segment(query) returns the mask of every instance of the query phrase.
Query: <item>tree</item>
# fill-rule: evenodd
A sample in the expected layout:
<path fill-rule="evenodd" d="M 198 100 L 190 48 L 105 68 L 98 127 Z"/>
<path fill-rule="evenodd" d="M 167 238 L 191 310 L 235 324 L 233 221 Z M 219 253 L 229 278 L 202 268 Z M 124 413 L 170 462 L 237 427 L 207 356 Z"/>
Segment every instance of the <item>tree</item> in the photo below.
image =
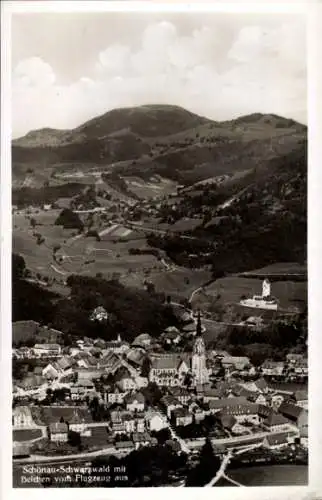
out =
<path fill-rule="evenodd" d="M 62 210 L 62 211 L 58 217 L 55 222 L 55 225 L 61 225 L 65 228 L 72 229 L 84 230 L 83 229 L 84 226 L 77 213 L 74 212 L 70 209 L 66 208 Z"/>
<path fill-rule="evenodd" d="M 36 218 L 31 218 L 30 221 L 30 225 L 32 228 L 36 228 L 35 227 L 37 223 L 35 219 Z"/>
<path fill-rule="evenodd" d="M 149 376 L 151 366 L 151 362 L 149 358 L 147 357 L 145 357 L 142 364 L 141 371 L 141 376 L 144 377 L 148 378 Z"/>
<path fill-rule="evenodd" d="M 186 486 L 203 486 L 209 482 L 215 475 L 220 466 L 220 459 L 215 456 L 211 442 L 208 436 L 205 443 L 200 452 L 199 457 L 199 464 L 193 469 L 188 477 L 186 482 Z"/>

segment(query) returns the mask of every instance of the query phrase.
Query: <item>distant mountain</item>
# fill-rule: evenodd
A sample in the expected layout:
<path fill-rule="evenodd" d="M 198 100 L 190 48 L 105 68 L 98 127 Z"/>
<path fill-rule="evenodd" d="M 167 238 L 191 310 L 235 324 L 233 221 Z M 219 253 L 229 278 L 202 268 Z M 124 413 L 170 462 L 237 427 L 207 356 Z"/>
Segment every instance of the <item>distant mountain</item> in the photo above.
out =
<path fill-rule="evenodd" d="M 306 139 L 306 127 L 292 120 L 273 115 L 254 114 L 223 122 L 216 122 L 199 116 L 177 106 L 163 105 L 149 105 L 137 107 L 117 109 L 95 118 L 72 130 L 56 130 L 48 128 L 30 132 L 25 136 L 12 142 L 13 179 L 23 179 L 27 171 L 39 176 L 49 176 L 54 172 L 70 172 L 74 169 L 84 172 L 98 165 L 107 173 L 113 171 L 123 176 L 134 175 L 145 179 L 157 174 L 184 184 L 190 184 L 212 177 L 225 174 L 231 174 L 260 166 L 270 160 L 297 149 L 302 141 Z M 29 181 L 32 186 L 32 174 Z"/>

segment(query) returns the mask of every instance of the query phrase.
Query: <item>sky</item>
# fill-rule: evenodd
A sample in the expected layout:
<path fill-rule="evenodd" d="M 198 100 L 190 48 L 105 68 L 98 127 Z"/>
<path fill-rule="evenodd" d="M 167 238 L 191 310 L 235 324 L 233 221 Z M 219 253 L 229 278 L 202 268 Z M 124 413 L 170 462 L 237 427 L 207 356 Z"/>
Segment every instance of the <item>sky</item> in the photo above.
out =
<path fill-rule="evenodd" d="M 47 127 L 65 129 L 74 128 L 87 120 L 115 108 L 149 104 L 174 104 L 214 120 L 224 120 L 256 112 L 278 114 L 306 124 L 306 30 L 304 14 L 188 13 L 160 13 L 98 12 L 92 13 L 35 13 L 13 14 L 12 19 L 12 137 L 19 137 L 32 130 Z"/>

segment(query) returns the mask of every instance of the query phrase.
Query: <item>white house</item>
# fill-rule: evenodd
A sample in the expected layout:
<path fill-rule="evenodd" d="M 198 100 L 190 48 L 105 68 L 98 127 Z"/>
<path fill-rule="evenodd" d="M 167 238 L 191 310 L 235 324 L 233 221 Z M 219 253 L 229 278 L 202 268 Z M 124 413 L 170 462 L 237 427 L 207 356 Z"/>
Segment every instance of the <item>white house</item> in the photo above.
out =
<path fill-rule="evenodd" d="M 35 344 L 33 348 L 33 351 L 36 357 L 57 357 L 62 354 L 61 353 L 61 346 L 58 344 Z"/>
<path fill-rule="evenodd" d="M 146 418 L 147 426 L 150 431 L 154 431 L 158 432 L 163 429 L 168 427 L 168 425 L 167 421 L 158 414 L 156 413 L 149 413 L 144 417 Z"/>
<path fill-rule="evenodd" d="M 31 412 L 29 407 L 27 406 L 18 406 L 13 409 L 12 415 L 13 427 L 17 429 L 20 429 L 29 428 L 35 425 L 34 424 Z"/>
<path fill-rule="evenodd" d="M 126 409 L 133 412 L 138 411 L 144 411 L 145 407 L 145 398 L 142 393 L 138 392 L 137 393 L 131 394 L 126 395 L 126 396 L 124 400 L 126 405 Z"/>

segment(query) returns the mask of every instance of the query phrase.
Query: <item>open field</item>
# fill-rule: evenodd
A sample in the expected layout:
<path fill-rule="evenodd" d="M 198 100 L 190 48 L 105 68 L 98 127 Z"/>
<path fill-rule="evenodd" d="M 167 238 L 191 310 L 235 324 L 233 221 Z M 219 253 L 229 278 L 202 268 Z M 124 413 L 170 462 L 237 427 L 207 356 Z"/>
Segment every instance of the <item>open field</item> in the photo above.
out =
<path fill-rule="evenodd" d="M 220 279 L 205 288 L 205 294 L 210 298 L 217 298 L 217 304 L 226 305 L 230 303 L 234 304 L 239 303 L 242 296 L 251 297 L 254 295 L 260 295 L 262 290 L 262 280 L 234 276 Z M 307 282 L 279 281 L 272 283 L 271 294 L 278 300 L 281 308 L 286 309 L 296 306 L 299 306 L 306 302 L 307 298 Z M 202 300 L 202 293 L 200 296 L 200 300 Z"/>
<path fill-rule="evenodd" d="M 24 441 L 28 441 L 41 437 L 42 433 L 40 429 L 21 429 L 17 430 L 13 430 L 13 441 L 17 441 L 19 442 Z"/>
<path fill-rule="evenodd" d="M 242 276 L 253 278 L 268 278 L 273 281 L 292 279 L 299 281 L 307 281 L 307 266 L 297 263 L 275 263 L 270 265 L 263 268 L 250 271 L 239 274 Z"/>
<path fill-rule="evenodd" d="M 30 221 L 22 215 L 14 215 L 13 251 L 23 256 L 26 262 L 26 266 L 33 272 L 53 278 L 59 282 L 64 282 L 70 273 L 81 274 L 91 276 L 101 273 L 105 278 L 111 278 L 117 275 L 126 276 L 134 272 L 139 273 L 141 283 L 146 273 L 152 270 L 157 271 L 165 270 L 163 264 L 153 255 L 132 255 L 128 252 L 131 248 L 142 249 L 148 247 L 144 233 L 133 231 L 119 224 L 112 226 L 105 225 L 105 229 L 100 230 L 101 240 L 97 242 L 96 238 L 78 235 L 76 230 L 70 230 L 53 224 L 59 212 L 54 212 L 39 212 L 35 218 L 38 223 L 34 229 L 30 225 Z M 35 233 L 39 233 L 46 239 L 43 243 L 38 245 Z M 54 259 L 53 250 L 58 244 L 60 248 L 56 253 L 56 259 Z"/>
<path fill-rule="evenodd" d="M 149 279 L 155 286 L 156 290 L 171 295 L 173 300 L 183 298 L 183 297 L 189 299 L 193 291 L 211 279 L 211 272 L 206 270 L 198 270 L 200 269 L 193 270 L 186 268 L 177 268 L 179 269 L 164 271 L 160 273 L 151 273 Z"/>
<path fill-rule="evenodd" d="M 145 199 L 162 197 L 176 192 L 177 183 L 169 179 L 166 179 L 159 176 L 154 176 L 148 181 L 144 181 L 143 179 L 134 177 L 124 177 L 125 182 L 126 181 L 128 189 L 140 198 Z"/>

